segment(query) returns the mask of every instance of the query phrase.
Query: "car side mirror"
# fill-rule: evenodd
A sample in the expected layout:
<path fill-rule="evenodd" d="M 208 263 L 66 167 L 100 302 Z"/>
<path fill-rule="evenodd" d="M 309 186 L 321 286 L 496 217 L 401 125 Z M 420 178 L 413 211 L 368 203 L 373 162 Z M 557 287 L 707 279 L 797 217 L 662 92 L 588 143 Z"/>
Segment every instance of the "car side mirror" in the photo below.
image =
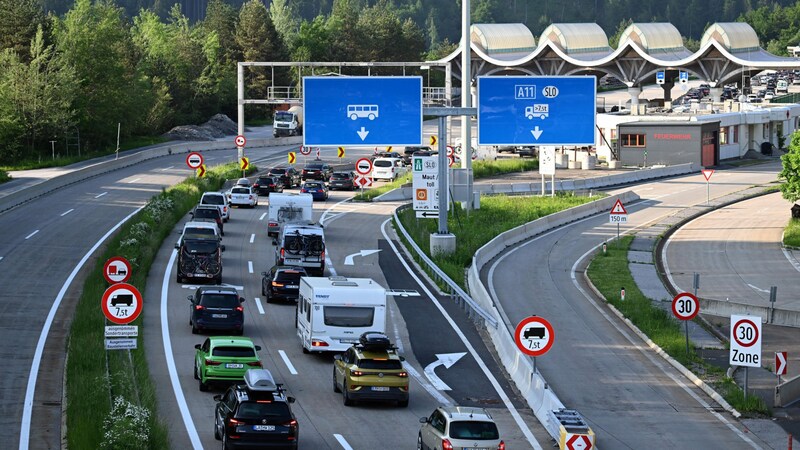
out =
<path fill-rule="evenodd" d="M 199 350 L 200 348 L 201 350 L 201 344 L 196 344 L 194 347 L 194 348 Z"/>
<path fill-rule="evenodd" d="M 223 253 L 225 250 L 225 245 L 220 245 L 220 249 Z"/>
<path fill-rule="evenodd" d="M 265 277 L 267 276 L 267 272 L 261 272 L 261 274 L 264 278 Z"/>
<path fill-rule="evenodd" d="M 293 397 L 289 396 L 288 398 L 287 396 L 287 402 L 290 403 L 295 403 L 296 399 Z"/>
<path fill-rule="evenodd" d="M 428 417 L 422 417 L 419 419 L 419 423 L 428 423 Z"/>
<path fill-rule="evenodd" d="M 401 362 L 403 362 L 407 359 L 403 356 L 400 356 L 399 358 Z"/>
<path fill-rule="evenodd" d="M 243 297 L 239 297 L 239 299 L 240 303 L 245 301 L 246 299 Z"/>
<path fill-rule="evenodd" d="M 188 298 L 187 299 L 191 302 L 193 302 L 193 297 L 194 296 L 190 295 L 186 297 Z"/>
<path fill-rule="evenodd" d="M 222 395 L 218 394 L 213 396 L 213 400 L 217 401 L 221 401 L 222 399 Z"/>
<path fill-rule="evenodd" d="M 180 248 L 180 244 L 178 243 L 176 243 L 174 247 L 175 249 L 179 249 Z"/>
<path fill-rule="evenodd" d="M 278 243 L 277 239 L 273 239 L 272 241 L 272 245 L 275 246 L 279 245 L 278 244 Z"/>
<path fill-rule="evenodd" d="M 336 360 L 342 360 L 342 355 L 338 354 L 337 354 L 332 357 Z"/>
<path fill-rule="evenodd" d="M 258 345 L 255 345 L 255 350 L 257 351 L 261 351 L 262 347 Z"/>

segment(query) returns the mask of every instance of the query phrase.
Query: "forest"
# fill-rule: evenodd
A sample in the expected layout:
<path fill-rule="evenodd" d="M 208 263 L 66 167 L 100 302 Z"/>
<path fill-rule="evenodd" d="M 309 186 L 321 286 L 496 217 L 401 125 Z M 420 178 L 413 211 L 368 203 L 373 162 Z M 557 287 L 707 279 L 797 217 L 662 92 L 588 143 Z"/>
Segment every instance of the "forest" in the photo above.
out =
<path fill-rule="evenodd" d="M 417 61 L 441 57 L 454 49 L 460 35 L 460 1 L 445 0 L 271 0 L 103 0 L 0 0 L 0 125 L 0 166 L 39 160 L 73 152 L 69 144 L 79 138 L 83 152 L 107 152 L 115 149 L 118 123 L 124 140 L 140 136 L 157 136 L 177 124 L 201 123 L 218 112 L 236 116 L 236 61 Z M 786 55 L 786 46 L 800 44 L 800 1 L 730 0 L 578 0 L 571 2 L 548 0 L 471 0 L 472 23 L 525 22 L 536 38 L 548 24 L 564 22 L 597 22 L 605 29 L 612 44 L 629 22 L 671 22 L 682 32 L 688 48 L 693 49 L 706 27 L 715 22 L 745 21 L 754 27 L 764 48 L 775 54 Z M 269 84 L 286 86 L 296 82 L 297 74 L 289 71 L 248 70 L 248 97 L 265 96 Z M 269 117 L 265 106 L 248 106 L 247 117 Z"/>

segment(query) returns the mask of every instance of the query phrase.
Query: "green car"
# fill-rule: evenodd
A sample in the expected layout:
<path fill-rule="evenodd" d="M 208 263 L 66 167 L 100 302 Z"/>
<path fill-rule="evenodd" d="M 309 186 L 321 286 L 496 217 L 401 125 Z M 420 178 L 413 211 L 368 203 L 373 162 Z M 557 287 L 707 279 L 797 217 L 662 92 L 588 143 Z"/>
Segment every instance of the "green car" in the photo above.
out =
<path fill-rule="evenodd" d="M 207 391 L 211 382 L 233 382 L 242 381 L 247 369 L 261 368 L 262 364 L 256 352 L 261 350 L 261 346 L 255 345 L 249 337 L 216 336 L 205 340 L 203 344 L 195 344 L 196 352 L 194 367 L 194 378 L 199 380 L 199 391 Z"/>

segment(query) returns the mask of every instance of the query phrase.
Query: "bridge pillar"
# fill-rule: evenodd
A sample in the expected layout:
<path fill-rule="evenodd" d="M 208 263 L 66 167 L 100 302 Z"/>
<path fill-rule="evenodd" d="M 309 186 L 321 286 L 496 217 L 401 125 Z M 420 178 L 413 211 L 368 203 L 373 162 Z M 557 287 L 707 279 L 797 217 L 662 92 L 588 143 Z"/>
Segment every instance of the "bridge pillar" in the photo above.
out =
<path fill-rule="evenodd" d="M 665 107 L 669 107 L 667 102 L 671 105 L 672 100 L 671 95 L 671 90 L 675 84 L 674 80 L 668 78 L 662 86 L 664 102 L 665 102 Z"/>
<path fill-rule="evenodd" d="M 639 96 L 641 95 L 641 91 L 642 91 L 640 87 L 629 87 L 628 92 L 631 97 L 631 110 L 632 110 L 636 109 L 638 104 L 639 104 Z"/>
<path fill-rule="evenodd" d="M 712 100 L 713 103 L 719 103 L 723 100 L 721 100 L 721 96 L 723 92 L 723 89 L 719 87 L 712 87 L 714 88 L 710 88 L 710 96 Z"/>

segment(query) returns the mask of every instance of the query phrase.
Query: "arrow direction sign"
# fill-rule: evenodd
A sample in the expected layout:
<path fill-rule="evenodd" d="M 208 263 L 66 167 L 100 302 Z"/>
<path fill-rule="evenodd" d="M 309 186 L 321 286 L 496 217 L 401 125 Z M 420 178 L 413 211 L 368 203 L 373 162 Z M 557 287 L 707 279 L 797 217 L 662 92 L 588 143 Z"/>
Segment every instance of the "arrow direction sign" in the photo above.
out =
<path fill-rule="evenodd" d="M 303 77 L 304 130 L 303 137 L 305 146 L 351 146 L 355 145 L 384 146 L 418 146 L 422 144 L 422 77 L 416 76 L 320 77 Z"/>
<path fill-rule="evenodd" d="M 416 211 L 416 217 L 419 218 L 436 218 L 440 215 L 438 211 Z"/>
<path fill-rule="evenodd" d="M 345 148 L 343 147 L 338 147 L 337 149 L 338 151 L 337 156 L 338 154 L 338 158 L 344 158 L 345 156 Z"/>
<path fill-rule="evenodd" d="M 437 136 L 435 135 L 431 135 L 430 138 L 430 146 L 435 146 L 437 142 Z"/>
<path fill-rule="evenodd" d="M 477 145 L 595 145 L 596 104 L 596 85 L 594 76 L 529 76 L 507 77 L 483 76 L 477 78 Z"/>
<path fill-rule="evenodd" d="M 359 256 L 364 257 L 382 251 L 379 249 L 375 249 L 371 250 L 361 250 L 360 252 L 345 256 L 344 265 L 354 265 L 353 259 L 355 256 Z"/>
<path fill-rule="evenodd" d="M 288 163 L 290 164 L 294 164 L 296 160 L 296 153 L 294 152 L 289 152 L 288 155 Z"/>
<path fill-rule="evenodd" d="M 787 352 L 775 352 L 775 371 L 776 375 L 787 375 Z"/>
<path fill-rule="evenodd" d="M 460 353 L 436 354 L 437 360 L 426 366 L 424 370 L 426 376 L 434 387 L 438 390 L 443 391 L 453 390 L 437 376 L 434 371 L 439 366 L 443 365 L 448 369 L 464 356 L 467 355 L 465 351 Z"/>
<path fill-rule="evenodd" d="M 206 172 L 206 165 L 204 164 L 197 168 L 196 171 L 196 175 L 198 178 L 202 178 L 205 176 Z"/>
<path fill-rule="evenodd" d="M 242 157 L 240 160 L 240 166 L 241 170 L 246 170 L 249 166 L 249 158 L 245 157 Z"/>

